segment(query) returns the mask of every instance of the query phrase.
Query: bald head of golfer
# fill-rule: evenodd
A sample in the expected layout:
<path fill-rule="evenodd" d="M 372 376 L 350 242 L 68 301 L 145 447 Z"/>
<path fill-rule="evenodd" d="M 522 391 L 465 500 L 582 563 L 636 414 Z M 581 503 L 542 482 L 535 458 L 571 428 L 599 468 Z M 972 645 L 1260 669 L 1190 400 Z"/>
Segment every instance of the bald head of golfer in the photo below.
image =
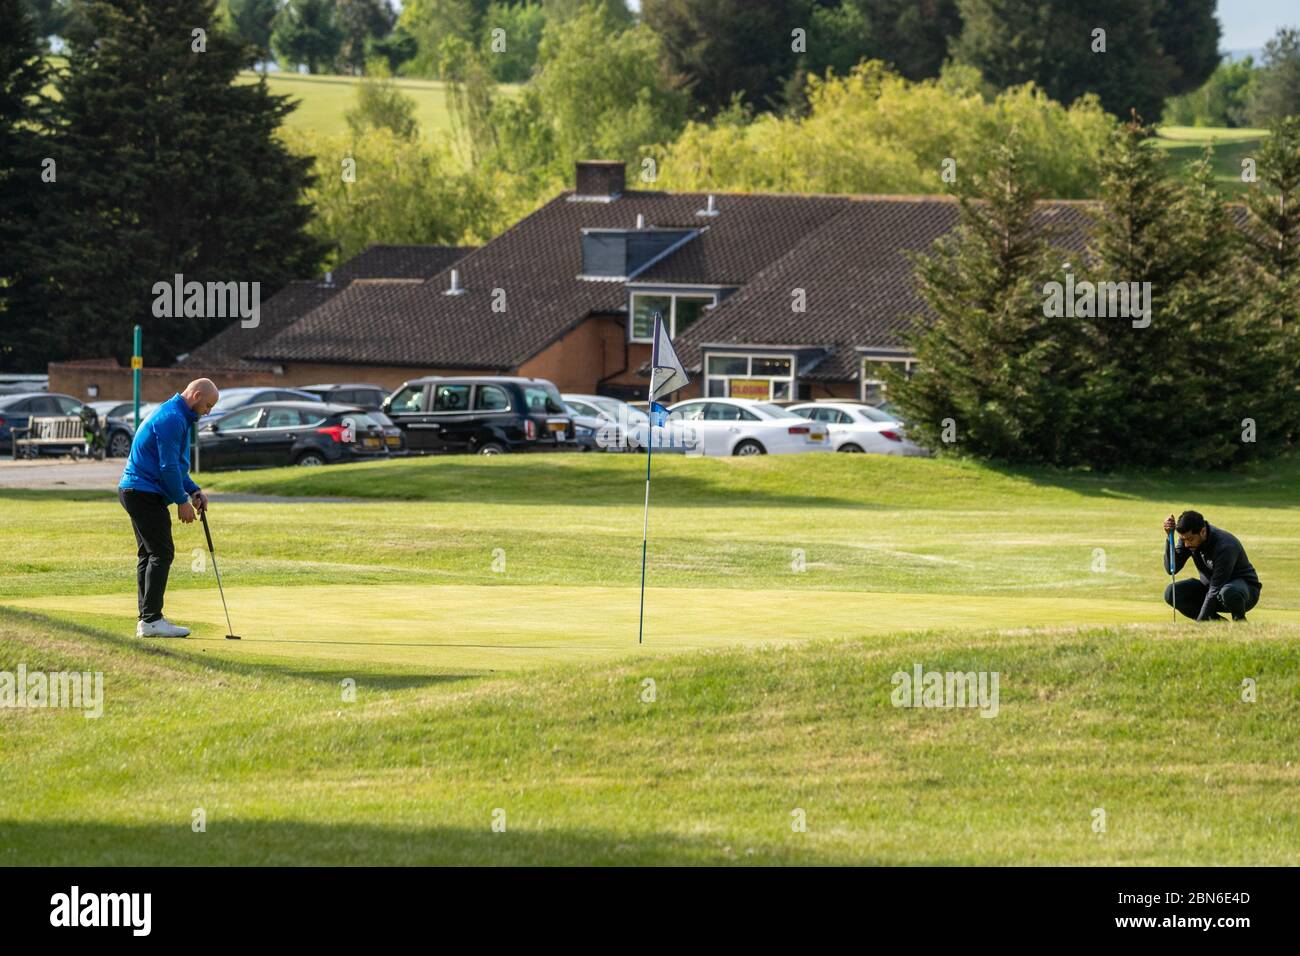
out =
<path fill-rule="evenodd" d="M 174 556 L 169 507 L 175 504 L 178 518 L 184 523 L 196 521 L 196 512 L 208 508 L 208 497 L 190 477 L 190 429 L 219 402 L 219 389 L 209 378 L 196 379 L 154 411 L 137 430 L 119 486 L 119 497 L 130 518 L 137 543 L 137 593 L 139 613 L 137 637 L 185 637 L 189 630 L 170 623 L 163 616 L 163 603 L 168 574 Z"/>

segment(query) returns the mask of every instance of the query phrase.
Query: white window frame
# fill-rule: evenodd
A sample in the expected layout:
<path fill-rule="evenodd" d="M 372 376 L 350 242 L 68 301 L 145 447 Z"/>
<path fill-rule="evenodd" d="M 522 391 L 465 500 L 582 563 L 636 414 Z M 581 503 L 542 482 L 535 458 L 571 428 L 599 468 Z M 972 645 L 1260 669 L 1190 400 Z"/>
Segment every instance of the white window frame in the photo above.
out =
<path fill-rule="evenodd" d="M 768 381 L 768 401 L 774 400 L 775 383 L 787 382 L 789 386 L 787 397 L 792 399 L 795 387 L 795 373 L 796 365 L 794 353 L 736 352 L 721 352 L 707 351 L 703 356 L 702 370 L 704 381 L 702 399 L 729 397 L 731 379 L 747 379 L 762 378 Z M 714 358 L 741 358 L 747 360 L 747 370 L 746 374 L 722 375 L 713 375 L 708 370 L 708 362 Z M 753 373 L 753 363 L 755 359 L 784 359 L 790 362 L 790 374 L 786 376 L 775 376 Z M 709 386 L 712 381 L 724 381 L 727 395 L 719 396 L 712 395 Z"/>
<path fill-rule="evenodd" d="M 883 380 L 873 377 L 868 377 L 867 364 L 879 365 L 884 364 L 901 365 L 905 376 L 910 378 L 919 363 L 914 356 L 902 352 L 886 354 L 863 354 L 860 359 L 859 375 L 860 381 L 859 400 L 870 403 L 867 396 L 868 386 L 878 386 L 881 401 L 887 400 L 887 385 Z"/>
<path fill-rule="evenodd" d="M 634 335 L 635 310 L 635 299 L 639 296 L 669 297 L 670 301 L 669 316 L 665 316 L 668 326 L 670 338 L 675 339 L 677 335 L 676 325 L 677 311 L 677 301 L 679 297 L 698 299 L 707 297 L 713 300 L 705 309 L 716 308 L 719 302 L 719 293 L 711 290 L 670 290 L 636 289 L 630 292 L 628 307 L 628 342 L 633 343 L 652 344 L 652 336 L 639 337 Z"/>

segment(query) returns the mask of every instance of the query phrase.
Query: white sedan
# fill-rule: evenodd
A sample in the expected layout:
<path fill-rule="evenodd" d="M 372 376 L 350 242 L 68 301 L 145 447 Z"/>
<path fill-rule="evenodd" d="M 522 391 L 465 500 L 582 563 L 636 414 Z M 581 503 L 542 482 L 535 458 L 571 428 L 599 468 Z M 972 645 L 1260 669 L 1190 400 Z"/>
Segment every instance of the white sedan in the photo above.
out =
<path fill-rule="evenodd" d="M 902 423 L 892 416 L 869 405 L 849 402 L 814 402 L 790 406 L 788 410 L 810 420 L 824 424 L 830 431 L 832 448 L 837 451 L 912 456 L 925 456 L 925 450 L 906 438 Z"/>
<path fill-rule="evenodd" d="M 668 417 L 669 423 L 680 422 L 693 428 L 699 439 L 699 453 L 718 456 L 789 453 L 831 450 L 827 426 L 810 421 L 775 404 L 748 399 L 707 398 L 682 401 L 671 406 Z"/>

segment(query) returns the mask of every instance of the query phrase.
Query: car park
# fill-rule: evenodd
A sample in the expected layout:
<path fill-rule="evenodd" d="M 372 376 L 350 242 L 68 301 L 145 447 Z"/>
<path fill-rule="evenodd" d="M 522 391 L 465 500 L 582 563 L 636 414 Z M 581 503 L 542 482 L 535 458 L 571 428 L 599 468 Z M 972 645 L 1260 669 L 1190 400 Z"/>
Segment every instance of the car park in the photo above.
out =
<path fill-rule="evenodd" d="M 613 452 L 644 450 L 649 419 L 646 413 L 620 400 L 608 397 L 583 394 L 564 394 L 563 398 L 566 404 L 574 413 L 579 442 L 588 441 L 594 450 Z M 582 429 L 590 430 L 591 436 L 583 436 Z"/>
<path fill-rule="evenodd" d="M 298 387 L 298 390 L 315 395 L 323 401 L 336 404 L 355 406 L 367 410 L 380 410 L 384 401 L 389 394 L 389 390 L 381 386 L 370 384 L 317 384 Z"/>
<path fill-rule="evenodd" d="M 13 448 L 14 430 L 24 433 L 33 417 L 65 417 L 78 416 L 83 406 L 81 402 L 69 395 L 41 391 L 20 393 L 0 396 L 0 450 L 8 452 Z M 46 445 L 39 450 L 43 453 L 66 454 L 83 445 L 85 441 L 79 440 L 65 445 Z"/>
<path fill-rule="evenodd" d="M 493 454 L 576 449 L 573 419 L 554 384 L 544 379 L 502 376 L 429 376 L 403 383 L 385 402 L 382 410 L 405 433 L 408 447 L 412 454 L 472 453 L 489 455 Z"/>
<path fill-rule="evenodd" d="M 926 452 L 906 437 L 904 425 L 893 416 L 865 403 L 845 402 L 816 402 L 791 405 L 788 410 L 826 425 L 830 432 L 832 448 L 836 451 L 852 453 L 868 453 L 910 456 L 924 456 Z"/>
<path fill-rule="evenodd" d="M 198 434 L 198 458 L 200 471 L 292 465 L 310 466 L 386 457 L 390 455 L 382 424 L 364 411 L 351 406 L 300 401 L 264 403 L 246 406 L 201 425 Z"/>
<path fill-rule="evenodd" d="M 829 433 L 825 425 L 811 421 L 769 402 L 745 399 L 709 398 L 687 400 L 671 405 L 667 421 L 671 424 L 678 422 L 692 426 L 699 436 L 700 452 L 706 455 L 750 455 L 830 451 Z"/>
<path fill-rule="evenodd" d="M 87 403 L 97 414 L 104 433 L 106 450 L 108 457 L 122 458 L 129 454 L 135 430 L 133 401 L 123 402 L 111 401 L 96 401 Z M 141 406 L 141 421 L 144 420 L 145 406 Z"/>

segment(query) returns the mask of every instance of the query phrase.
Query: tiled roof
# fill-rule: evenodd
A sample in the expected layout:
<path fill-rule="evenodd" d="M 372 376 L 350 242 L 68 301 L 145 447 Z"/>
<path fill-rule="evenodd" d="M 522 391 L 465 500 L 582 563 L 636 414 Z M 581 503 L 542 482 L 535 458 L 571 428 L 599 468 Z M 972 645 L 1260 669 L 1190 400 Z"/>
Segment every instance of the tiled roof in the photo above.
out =
<path fill-rule="evenodd" d="M 916 290 L 909 253 L 923 252 L 958 223 L 958 203 L 945 197 L 911 198 L 864 198 L 851 201 L 841 212 L 760 273 L 679 337 L 676 345 L 679 356 L 688 367 L 699 366 L 701 345 L 713 343 L 826 347 L 831 352 L 803 377 L 818 380 L 848 380 L 857 371 L 856 347 L 904 347 L 902 335 L 910 326 L 912 317 L 927 311 Z M 1065 249 L 1083 250 L 1088 213 L 1084 203 L 1050 202 L 1041 205 L 1039 219 L 1059 229 L 1058 243 Z M 805 290 L 806 312 L 793 311 L 795 289 Z"/>
<path fill-rule="evenodd" d="M 707 203 L 707 194 L 628 191 L 611 202 L 572 201 L 565 192 L 456 264 L 465 294 L 444 295 L 450 281 L 447 269 L 420 285 L 355 284 L 258 347 L 252 357 L 278 361 L 310 361 L 513 369 L 594 313 L 618 313 L 626 309 L 627 290 L 621 282 L 581 280 L 581 231 L 585 228 L 633 228 L 640 214 L 648 227 L 700 228 L 701 234 L 636 278 L 650 281 L 741 285 L 852 201 L 843 198 L 770 195 L 719 195 L 715 218 L 696 215 Z M 494 303 L 504 303 L 504 311 L 493 311 Z"/>
<path fill-rule="evenodd" d="M 261 346 L 305 315 L 346 289 L 355 280 L 396 279 L 425 279 L 449 267 L 474 247 L 373 245 L 342 264 L 324 279 L 292 281 L 261 304 L 258 327 L 245 329 L 239 320 L 188 354 L 180 365 L 262 370 L 271 368 L 272 363 L 251 358 Z"/>

